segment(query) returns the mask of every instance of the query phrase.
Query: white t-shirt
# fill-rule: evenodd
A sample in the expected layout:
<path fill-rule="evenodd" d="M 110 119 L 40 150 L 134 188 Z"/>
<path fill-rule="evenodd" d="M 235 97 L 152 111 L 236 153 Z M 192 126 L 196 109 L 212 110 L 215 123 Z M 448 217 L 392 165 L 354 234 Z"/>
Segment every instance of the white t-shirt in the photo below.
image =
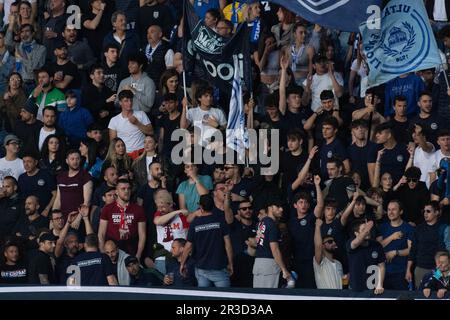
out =
<path fill-rule="evenodd" d="M 187 114 L 187 118 L 190 123 L 194 126 L 200 128 L 201 132 L 201 136 L 200 140 L 203 146 L 209 142 L 207 141 L 218 129 L 209 126 L 206 122 L 209 116 L 214 117 L 220 126 L 225 126 L 227 122 L 224 114 L 222 110 L 217 108 L 211 108 L 208 110 L 203 110 L 199 107 L 197 107 L 188 109 Z"/>
<path fill-rule="evenodd" d="M 337 259 L 333 262 L 324 256 L 323 257 L 320 266 L 313 257 L 313 262 L 314 272 L 317 289 L 342 289 L 342 284 L 343 270 L 342 265 Z"/>
<path fill-rule="evenodd" d="M 4 20 L 4 25 L 8 24 L 8 19 L 10 12 L 10 8 L 12 3 L 16 1 L 14 0 L 0 0 L 0 4 L 3 4 L 4 6 L 3 10 L 4 14 L 4 15 L 3 22 Z M 31 4 L 37 3 L 35 2 L 38 0 L 25 0 L 28 2 Z"/>
<path fill-rule="evenodd" d="M 40 130 L 38 146 L 40 151 L 41 151 L 43 144 L 45 140 L 49 135 L 57 133 L 55 129 L 51 131 L 45 131 L 44 128 L 41 128 Z"/>
<path fill-rule="evenodd" d="M 186 239 L 188 231 L 189 226 L 185 216 L 179 214 L 170 221 L 170 222 L 163 226 L 159 225 L 156 226 L 157 234 L 157 242 L 162 245 L 163 245 L 166 250 L 171 251 L 171 246 L 174 239 L 181 238 Z M 155 217 L 160 217 L 161 215 L 159 211 L 155 212 Z"/>
<path fill-rule="evenodd" d="M 124 142 L 126 147 L 126 152 L 129 153 L 144 148 L 144 142 L 145 136 L 136 125 L 132 124 L 128 119 L 123 117 L 121 113 L 114 117 L 110 120 L 108 128 L 117 131 L 117 137 L 121 138 Z M 145 112 L 141 111 L 133 111 L 133 114 L 137 119 L 140 122 L 144 125 L 147 125 L 151 123 L 148 117 Z"/>
<path fill-rule="evenodd" d="M 434 159 L 435 159 L 435 152 L 434 147 L 430 153 L 426 153 L 422 148 L 418 146 L 415 150 L 414 157 L 413 166 L 418 167 L 421 171 L 421 176 L 420 181 L 426 182 L 427 188 L 431 187 L 430 186 L 430 173 L 434 172 L 436 171 Z"/>
<path fill-rule="evenodd" d="M 443 22 L 444 21 L 448 21 L 447 12 L 446 14 L 445 0 L 435 0 L 433 12 L 433 17 L 435 21 L 439 21 Z"/>
<path fill-rule="evenodd" d="M 333 85 L 330 77 L 328 73 L 321 75 L 314 74 L 311 87 L 312 93 L 312 97 L 311 108 L 314 113 L 321 105 L 320 93 L 325 90 L 332 90 L 335 95 L 336 96 L 336 94 L 333 89 Z M 341 74 L 337 72 L 334 73 L 337 83 L 342 86 L 344 83 Z M 303 86 L 306 87 L 307 80 L 303 81 Z M 338 97 L 335 98 L 336 106 L 338 105 Z"/>
<path fill-rule="evenodd" d="M 447 156 L 442 153 L 441 148 L 434 153 L 434 161 L 433 159 L 434 168 L 433 166 L 434 171 L 438 169 L 440 165 L 440 161 L 445 157 L 450 158 L 450 156 Z"/>
<path fill-rule="evenodd" d="M 358 72 L 357 73 L 361 79 L 360 84 L 360 97 L 364 99 L 366 92 L 368 85 L 368 72 L 367 65 L 363 62 L 362 61 L 358 69 L 358 62 L 356 58 L 352 63 L 351 70 L 352 71 Z M 358 94 L 353 93 L 354 97 Z"/>
<path fill-rule="evenodd" d="M 21 174 L 25 172 L 22 159 L 18 158 L 12 161 L 7 161 L 5 157 L 0 159 L 0 182 L 3 186 L 3 181 L 4 177 L 8 176 L 12 176 L 17 179 L 18 179 Z"/>

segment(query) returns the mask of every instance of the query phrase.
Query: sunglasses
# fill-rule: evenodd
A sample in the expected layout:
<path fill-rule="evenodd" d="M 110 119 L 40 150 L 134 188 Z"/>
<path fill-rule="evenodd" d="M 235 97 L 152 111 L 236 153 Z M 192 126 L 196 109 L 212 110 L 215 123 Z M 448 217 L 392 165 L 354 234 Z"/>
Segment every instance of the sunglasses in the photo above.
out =
<path fill-rule="evenodd" d="M 408 177 L 407 182 L 411 182 L 416 183 L 418 182 L 418 179 L 416 178 L 409 178 Z"/>
<path fill-rule="evenodd" d="M 335 240 L 331 239 L 324 241 L 323 244 L 331 244 L 335 243 Z"/>
<path fill-rule="evenodd" d="M 246 211 L 252 209 L 252 206 L 247 206 L 249 207 L 245 207 L 239 208 L 239 210 Z"/>

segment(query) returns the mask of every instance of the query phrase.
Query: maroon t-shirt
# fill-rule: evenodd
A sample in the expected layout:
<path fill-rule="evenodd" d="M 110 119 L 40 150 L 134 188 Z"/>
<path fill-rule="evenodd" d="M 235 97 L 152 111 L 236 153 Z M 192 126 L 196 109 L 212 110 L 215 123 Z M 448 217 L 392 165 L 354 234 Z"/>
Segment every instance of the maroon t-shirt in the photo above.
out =
<path fill-rule="evenodd" d="M 130 203 L 125 211 L 126 220 L 129 231 L 129 236 L 127 240 L 120 239 L 120 233 L 119 231 L 121 218 L 121 214 L 116 202 L 107 205 L 102 209 L 100 219 L 108 221 L 108 224 L 104 241 L 112 239 L 119 243 L 119 248 L 130 254 L 135 255 L 137 250 L 138 238 L 138 222 L 146 222 L 146 217 L 143 208 L 136 204 Z"/>
<path fill-rule="evenodd" d="M 73 211 L 77 211 L 80 205 L 84 203 L 83 190 L 83 186 L 91 180 L 91 176 L 88 172 L 84 170 L 80 170 L 75 176 L 71 177 L 68 176 L 68 171 L 63 171 L 57 175 L 57 185 L 60 191 L 61 209 L 62 213 L 66 215 Z"/>

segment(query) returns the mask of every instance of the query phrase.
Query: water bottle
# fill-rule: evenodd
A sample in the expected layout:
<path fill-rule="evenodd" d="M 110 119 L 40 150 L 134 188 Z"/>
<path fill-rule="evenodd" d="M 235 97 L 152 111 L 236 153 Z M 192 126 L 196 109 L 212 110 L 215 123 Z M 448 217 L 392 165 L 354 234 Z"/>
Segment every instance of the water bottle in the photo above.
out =
<path fill-rule="evenodd" d="M 292 271 L 291 273 L 291 277 L 288 281 L 286 287 L 290 289 L 295 288 L 296 281 L 298 278 L 298 276 L 295 271 Z"/>
<path fill-rule="evenodd" d="M 411 280 L 409 281 L 408 282 L 408 290 L 410 291 L 414 291 L 414 285 L 412 280 Z"/>
<path fill-rule="evenodd" d="M 15 66 L 16 72 L 20 73 L 20 72 L 22 68 L 22 62 L 20 58 L 16 58 L 16 61 Z"/>

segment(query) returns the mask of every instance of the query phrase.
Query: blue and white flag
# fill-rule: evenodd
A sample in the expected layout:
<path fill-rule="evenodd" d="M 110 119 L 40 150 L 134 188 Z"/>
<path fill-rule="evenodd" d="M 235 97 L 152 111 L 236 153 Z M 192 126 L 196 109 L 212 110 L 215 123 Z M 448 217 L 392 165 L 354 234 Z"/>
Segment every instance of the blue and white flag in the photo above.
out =
<path fill-rule="evenodd" d="M 383 0 L 270 0 L 267 2 L 272 2 L 282 6 L 308 21 L 331 29 L 335 29 L 343 31 L 355 32 L 359 32 L 359 25 L 363 22 L 371 18 L 377 11 L 379 12 Z"/>
<path fill-rule="evenodd" d="M 384 9 L 381 16 L 381 29 L 370 29 L 366 23 L 361 24 L 360 28 L 363 40 L 364 51 L 369 68 L 369 87 L 380 85 L 400 75 L 429 68 L 433 68 L 438 66 L 442 63 L 437 45 L 428 18 L 424 5 L 423 0 L 391 0 Z"/>
<path fill-rule="evenodd" d="M 248 133 L 245 128 L 245 115 L 243 103 L 241 78 L 239 75 L 239 68 L 235 66 L 230 103 L 230 107 L 228 120 L 226 134 L 226 146 L 237 152 L 239 158 L 243 163 L 245 159 L 245 149 L 249 147 Z"/>

